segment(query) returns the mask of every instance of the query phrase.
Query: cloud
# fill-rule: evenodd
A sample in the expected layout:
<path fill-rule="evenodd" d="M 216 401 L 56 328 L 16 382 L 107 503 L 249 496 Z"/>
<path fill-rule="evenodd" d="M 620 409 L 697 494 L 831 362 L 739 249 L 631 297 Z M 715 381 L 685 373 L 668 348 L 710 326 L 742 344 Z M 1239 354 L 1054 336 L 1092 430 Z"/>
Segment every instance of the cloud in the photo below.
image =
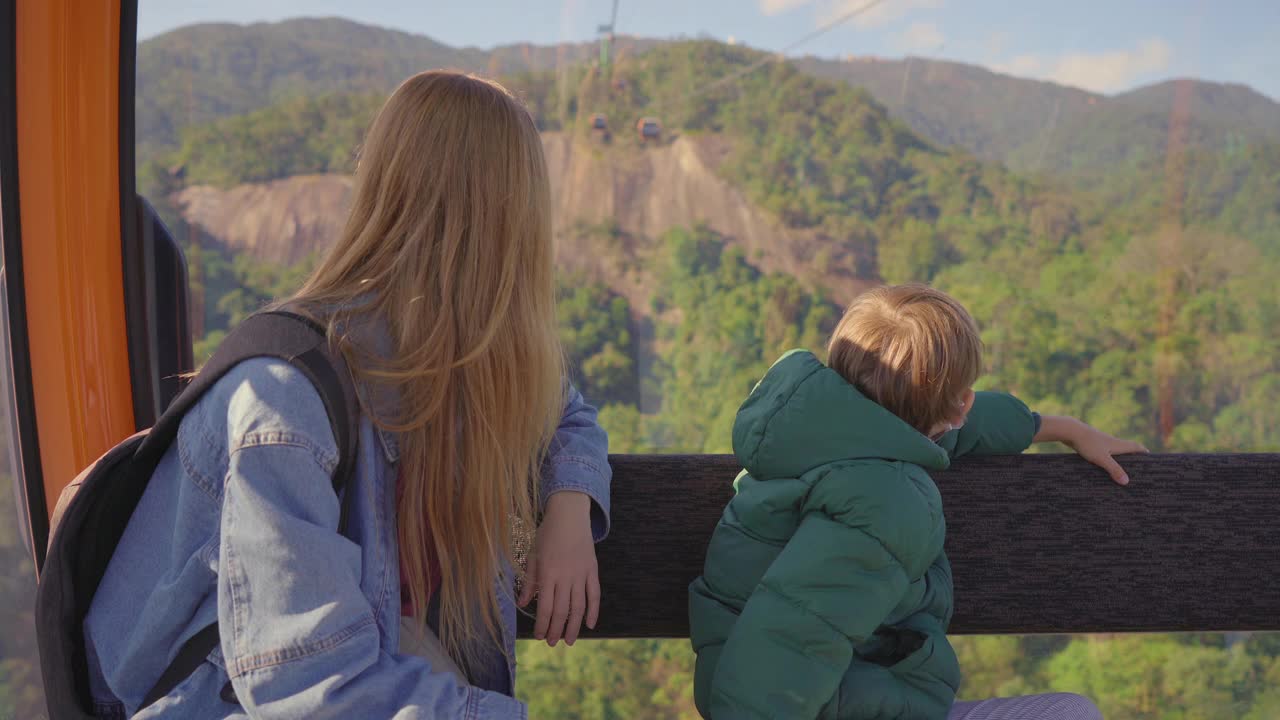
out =
<path fill-rule="evenodd" d="M 1006 61 L 993 64 L 993 69 L 1013 75 L 1034 77 L 1101 93 L 1112 93 L 1130 88 L 1143 76 L 1166 70 L 1172 61 L 1172 48 L 1161 38 L 1150 38 L 1127 50 L 1113 50 L 1094 53 L 1070 53 L 1058 56 L 1021 55 Z"/>
<path fill-rule="evenodd" d="M 946 37 L 935 23 L 912 23 L 905 31 L 893 36 L 892 43 L 895 48 L 904 53 L 935 51 L 945 43 Z"/>
<path fill-rule="evenodd" d="M 1045 62 L 1037 55 L 1019 55 L 1007 61 L 995 63 L 991 66 L 993 70 L 1015 76 L 1044 78 L 1042 72 Z"/>
<path fill-rule="evenodd" d="M 1051 77 L 1055 81 L 1101 92 L 1111 92 L 1126 89 L 1139 77 L 1168 68 L 1172 57 L 1171 47 L 1164 41 L 1159 39 L 1145 40 L 1137 49 L 1126 51 L 1115 51 L 1096 54 L 1070 54 L 1059 59 Z"/>
<path fill-rule="evenodd" d="M 761 12 L 767 16 L 772 16 L 785 13 L 808 4 L 813 0 L 759 0 L 759 7 Z"/>
<path fill-rule="evenodd" d="M 876 5 L 854 17 L 851 21 L 854 26 L 860 29 L 878 28 L 889 24 L 917 10 L 942 8 L 945 0 L 883 0 Z M 832 2 L 826 2 L 819 13 L 818 24 L 825 24 L 867 5 L 872 0 L 836 0 Z M 775 2 L 785 2 L 788 0 L 765 0 Z"/>

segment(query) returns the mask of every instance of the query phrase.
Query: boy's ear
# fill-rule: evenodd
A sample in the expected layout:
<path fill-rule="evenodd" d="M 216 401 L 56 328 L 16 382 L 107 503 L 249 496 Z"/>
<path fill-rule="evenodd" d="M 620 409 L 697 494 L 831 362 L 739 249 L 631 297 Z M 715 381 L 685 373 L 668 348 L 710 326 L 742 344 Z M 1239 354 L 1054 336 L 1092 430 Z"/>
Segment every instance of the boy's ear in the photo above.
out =
<path fill-rule="evenodd" d="M 967 415 L 972 408 L 976 397 L 972 387 L 965 390 L 958 404 L 955 415 L 953 415 L 951 421 L 953 425 L 958 426 L 963 424 Z"/>

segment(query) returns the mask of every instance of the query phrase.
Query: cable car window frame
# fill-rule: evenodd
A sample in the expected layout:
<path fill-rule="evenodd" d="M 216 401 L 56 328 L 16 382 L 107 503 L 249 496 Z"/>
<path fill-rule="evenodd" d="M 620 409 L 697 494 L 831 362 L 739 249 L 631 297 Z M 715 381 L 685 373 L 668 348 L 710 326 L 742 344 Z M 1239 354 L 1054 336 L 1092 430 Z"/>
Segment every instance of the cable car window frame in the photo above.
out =
<path fill-rule="evenodd" d="M 13 419 L 19 444 L 13 449 L 23 473 L 25 511 L 37 572 L 43 565 L 49 533 L 49 506 L 45 494 L 36 420 L 23 270 L 19 193 L 17 115 L 17 0 L 0 0 L 0 26 L 8 31 L 0 33 L 0 226 L 0 265 L 4 270 L 5 307 L 7 311 L 8 345 L 0 350 L 8 353 L 13 393 Z"/>

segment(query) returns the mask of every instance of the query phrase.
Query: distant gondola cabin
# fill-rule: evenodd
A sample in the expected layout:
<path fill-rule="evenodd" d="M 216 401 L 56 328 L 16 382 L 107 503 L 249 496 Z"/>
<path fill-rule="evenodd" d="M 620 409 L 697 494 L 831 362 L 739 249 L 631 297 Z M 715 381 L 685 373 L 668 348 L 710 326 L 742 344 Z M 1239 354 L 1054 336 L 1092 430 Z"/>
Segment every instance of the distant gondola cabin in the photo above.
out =
<path fill-rule="evenodd" d="M 655 118 L 641 118 L 637 124 L 637 129 L 641 142 L 656 141 L 661 138 L 662 128 L 660 122 Z"/>

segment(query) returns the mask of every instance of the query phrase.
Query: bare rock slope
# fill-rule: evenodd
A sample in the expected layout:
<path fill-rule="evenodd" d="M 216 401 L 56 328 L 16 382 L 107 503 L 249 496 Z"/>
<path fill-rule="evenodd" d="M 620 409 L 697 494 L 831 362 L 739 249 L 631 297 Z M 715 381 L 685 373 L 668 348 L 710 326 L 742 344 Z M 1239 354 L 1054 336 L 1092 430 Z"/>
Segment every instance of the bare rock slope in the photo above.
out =
<path fill-rule="evenodd" d="M 257 259 L 289 265 L 330 246 L 341 232 L 350 200 L 352 183 L 350 177 L 339 175 L 296 176 L 261 184 L 246 184 L 224 189 L 208 186 L 191 186 L 178 192 L 171 198 L 187 222 L 197 225 L 233 251 L 248 253 Z"/>
<path fill-rule="evenodd" d="M 610 285 L 642 307 L 647 302 L 646 278 L 634 271 L 662 234 L 671 228 L 703 225 L 743 250 L 748 261 L 766 271 L 784 271 L 816 287 L 826 288 L 835 301 L 845 302 L 868 284 L 855 269 L 866 266 L 865 249 L 808 231 L 785 228 L 716 171 L 729 149 L 717 136 L 686 136 L 641 149 L 625 145 L 611 146 L 561 133 L 546 133 L 544 142 L 557 212 L 558 254 L 561 266 Z M 172 197 L 186 220 L 198 225 L 230 249 L 272 262 L 293 263 L 328 247 L 340 233 L 350 198 L 351 178 L 337 175 L 296 176 L 267 183 L 243 185 L 228 189 L 192 185 Z M 612 224 L 617 236 L 608 241 L 587 229 Z"/>

